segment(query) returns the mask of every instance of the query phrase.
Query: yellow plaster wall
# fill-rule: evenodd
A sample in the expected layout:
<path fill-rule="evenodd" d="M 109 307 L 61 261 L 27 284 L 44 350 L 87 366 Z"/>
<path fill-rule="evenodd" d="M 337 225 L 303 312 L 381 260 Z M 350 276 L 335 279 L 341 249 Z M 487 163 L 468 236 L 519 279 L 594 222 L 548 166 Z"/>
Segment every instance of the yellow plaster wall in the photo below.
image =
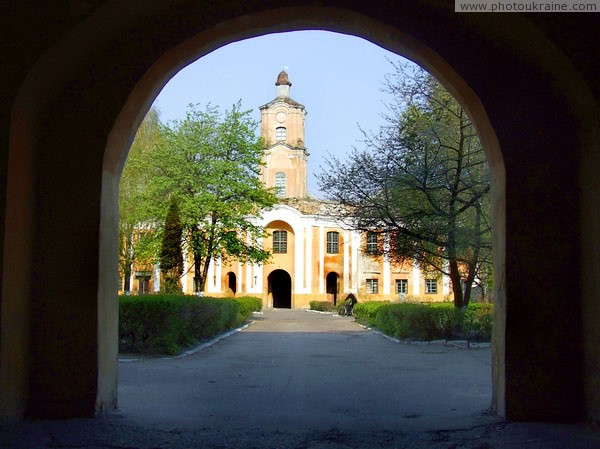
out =
<path fill-rule="evenodd" d="M 285 143 L 297 147 L 304 147 L 305 132 L 304 128 L 305 122 L 305 112 L 304 108 L 296 107 L 291 107 L 287 104 L 283 102 L 278 102 L 271 107 L 262 109 L 261 112 L 261 134 L 267 145 L 276 144 L 275 131 L 277 127 L 286 127 L 286 138 Z M 277 113 L 282 112 L 286 114 L 285 120 L 281 122 L 276 119 Z"/>

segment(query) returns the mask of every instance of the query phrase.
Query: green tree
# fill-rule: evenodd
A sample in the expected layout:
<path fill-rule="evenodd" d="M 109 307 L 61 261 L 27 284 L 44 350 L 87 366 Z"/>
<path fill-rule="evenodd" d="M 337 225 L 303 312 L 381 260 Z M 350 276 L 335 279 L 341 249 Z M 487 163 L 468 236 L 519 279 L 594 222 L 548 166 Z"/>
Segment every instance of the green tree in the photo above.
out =
<path fill-rule="evenodd" d="M 277 201 L 271 190 L 265 188 L 259 178 L 263 147 L 262 141 L 256 137 L 257 123 L 250 118 L 250 111 L 242 111 L 240 101 L 222 115 L 216 107 L 209 105 L 202 111 L 197 105 L 189 105 L 185 118 L 162 127 L 162 143 L 153 155 L 153 178 L 151 192 L 153 199 L 175 197 L 179 205 L 183 230 L 184 248 L 191 253 L 193 261 L 195 293 L 204 291 L 210 261 L 236 258 L 242 261 L 264 262 L 271 256 L 259 243 L 264 234 L 264 229 L 252 223 L 248 217 L 258 215 L 261 209 L 271 207 Z"/>
<path fill-rule="evenodd" d="M 320 186 L 328 198 L 342 205 L 333 212 L 355 229 L 383 233 L 377 252 L 398 261 L 414 258 L 424 270 L 448 275 L 451 281 L 455 306 L 461 308 L 469 304 L 473 284 L 478 276 L 482 276 L 491 257 L 490 208 L 488 194 L 490 188 L 488 166 L 480 143 L 472 123 L 462 107 L 433 77 L 421 69 L 410 66 L 393 64 L 394 73 L 386 77 L 385 89 L 393 98 L 384 124 L 377 134 L 365 135 L 365 149 L 355 149 L 344 162 L 330 156 L 326 163 L 326 168 L 319 177 Z"/>
<path fill-rule="evenodd" d="M 181 293 L 181 287 L 180 280 L 183 273 L 184 263 L 182 249 L 182 244 L 183 227 L 180 218 L 179 210 L 176 199 L 172 197 L 166 219 L 162 239 L 160 255 L 160 268 L 162 276 L 164 289 L 165 293 Z"/>
<path fill-rule="evenodd" d="M 154 227 L 149 225 L 152 221 L 148 204 L 147 191 L 149 184 L 150 176 L 148 161 L 152 152 L 160 140 L 160 129 L 159 112 L 153 107 L 147 114 L 137 131 L 121 176 L 119 194 L 119 269 L 124 278 L 123 290 L 127 293 L 131 290 L 130 280 L 134 264 L 142 262 L 149 266 L 153 264 L 158 240 Z"/>

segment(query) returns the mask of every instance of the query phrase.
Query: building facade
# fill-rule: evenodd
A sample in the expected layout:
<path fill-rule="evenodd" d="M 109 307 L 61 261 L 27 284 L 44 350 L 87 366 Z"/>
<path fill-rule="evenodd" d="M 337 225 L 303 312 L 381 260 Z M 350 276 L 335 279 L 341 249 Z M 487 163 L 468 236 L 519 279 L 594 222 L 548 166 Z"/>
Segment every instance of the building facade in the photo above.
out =
<path fill-rule="evenodd" d="M 307 308 L 312 300 L 336 302 L 353 292 L 360 301 L 381 300 L 400 301 L 414 296 L 421 300 L 440 301 L 448 298 L 450 291 L 449 278 L 425 274 L 417 265 L 407 262 L 400 264 L 390 262 L 385 256 L 374 254 L 384 235 L 376 233 L 365 233 L 352 230 L 335 220 L 328 212 L 333 203 L 309 197 L 307 190 L 307 164 L 309 154 L 305 145 L 305 121 L 307 113 L 305 106 L 290 98 L 291 85 L 287 72 L 281 71 L 276 80 L 276 98 L 261 106 L 261 135 L 266 144 L 261 178 L 266 186 L 274 189 L 279 201 L 274 207 L 253 218 L 254 222 L 267 230 L 267 236 L 261 244 L 273 254 L 270 261 L 264 264 L 211 262 L 205 289 L 206 296 L 219 297 L 249 295 L 261 297 L 265 307 L 286 308 Z M 160 270 L 156 266 L 153 273 L 146 268 L 135 272 L 131 285 L 140 294 L 151 290 L 158 291 L 160 284 Z M 181 285 L 185 293 L 193 294 L 193 271 L 187 261 Z"/>

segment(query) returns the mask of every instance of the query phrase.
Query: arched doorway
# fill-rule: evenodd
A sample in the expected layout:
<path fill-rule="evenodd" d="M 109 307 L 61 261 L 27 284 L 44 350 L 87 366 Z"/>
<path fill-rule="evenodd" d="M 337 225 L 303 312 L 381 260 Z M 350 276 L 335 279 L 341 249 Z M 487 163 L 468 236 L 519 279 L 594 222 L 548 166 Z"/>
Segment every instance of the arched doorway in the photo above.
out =
<path fill-rule="evenodd" d="M 234 272 L 228 272 L 226 276 L 227 284 L 227 290 L 233 294 L 234 297 L 237 291 L 237 278 Z"/>
<path fill-rule="evenodd" d="M 329 272 L 326 277 L 326 292 L 328 296 L 328 300 L 332 299 L 335 306 L 337 303 L 339 291 L 339 275 L 334 272 Z"/>
<path fill-rule="evenodd" d="M 292 289 L 291 291 L 292 285 L 291 278 L 288 272 L 284 270 L 278 269 L 270 273 L 268 277 L 268 291 L 272 298 L 272 303 L 274 308 L 292 308 Z"/>

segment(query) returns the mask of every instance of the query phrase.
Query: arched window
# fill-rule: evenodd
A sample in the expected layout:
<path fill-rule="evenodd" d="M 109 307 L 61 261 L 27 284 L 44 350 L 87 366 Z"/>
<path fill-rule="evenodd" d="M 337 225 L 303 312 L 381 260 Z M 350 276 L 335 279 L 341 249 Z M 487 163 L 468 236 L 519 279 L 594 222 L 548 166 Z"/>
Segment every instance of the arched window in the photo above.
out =
<path fill-rule="evenodd" d="M 276 130 L 276 141 L 285 141 L 286 139 L 286 128 L 284 127 L 277 127 Z"/>
<path fill-rule="evenodd" d="M 286 195 L 286 174 L 283 172 L 277 172 L 275 175 L 275 183 L 274 181 L 275 193 L 276 197 L 281 198 L 285 197 Z"/>
<path fill-rule="evenodd" d="M 273 253 L 287 253 L 287 231 L 279 230 L 273 231 Z"/>
<path fill-rule="evenodd" d="M 330 231 L 332 232 L 327 232 L 327 253 L 330 254 L 339 254 L 339 233 L 334 231 Z"/>

